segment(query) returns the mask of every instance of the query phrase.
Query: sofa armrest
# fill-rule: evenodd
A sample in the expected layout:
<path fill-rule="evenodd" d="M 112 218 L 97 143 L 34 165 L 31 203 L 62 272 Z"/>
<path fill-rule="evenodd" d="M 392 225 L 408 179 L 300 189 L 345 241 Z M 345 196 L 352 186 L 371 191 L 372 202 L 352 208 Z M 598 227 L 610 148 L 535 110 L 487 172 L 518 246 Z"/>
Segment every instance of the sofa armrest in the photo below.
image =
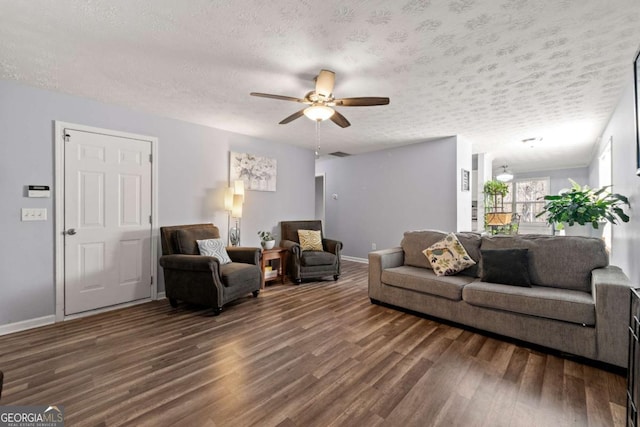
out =
<path fill-rule="evenodd" d="M 280 247 L 282 247 L 286 249 L 292 253 L 298 258 L 301 253 L 301 248 L 299 244 L 299 243 L 293 241 L 287 240 L 282 240 L 280 243 Z"/>
<path fill-rule="evenodd" d="M 166 269 L 184 270 L 191 271 L 209 271 L 219 273 L 219 262 L 217 258 L 208 256 L 196 255 L 173 254 L 171 255 L 165 255 L 161 256 L 159 262 L 162 267 Z"/>
<path fill-rule="evenodd" d="M 327 252 L 333 253 L 334 254 L 338 256 L 343 246 L 342 242 L 336 240 L 324 238 L 323 241 L 323 246 Z"/>
<path fill-rule="evenodd" d="M 170 299 L 177 299 L 195 303 L 211 305 L 215 308 L 222 306 L 224 299 L 224 291 L 220 276 L 219 260 L 214 257 L 197 255 L 173 254 L 161 256 L 159 262 L 164 270 L 164 279 L 166 296 Z"/>
<path fill-rule="evenodd" d="M 627 367 L 628 360 L 628 328 L 630 312 L 630 292 L 631 284 L 629 279 L 619 267 L 612 266 L 592 270 L 592 294 L 595 299 L 597 343 L 598 359 L 617 366 Z"/>
<path fill-rule="evenodd" d="M 369 279 L 368 281 L 369 297 L 375 300 L 380 300 L 382 291 L 382 287 L 381 276 L 384 269 L 401 266 L 404 262 L 404 253 L 401 247 L 393 248 L 369 252 L 368 256 L 369 262 Z"/>
<path fill-rule="evenodd" d="M 226 249 L 229 256 L 233 262 L 245 263 L 250 264 L 256 265 L 260 265 L 261 249 L 256 247 L 227 247 Z"/>

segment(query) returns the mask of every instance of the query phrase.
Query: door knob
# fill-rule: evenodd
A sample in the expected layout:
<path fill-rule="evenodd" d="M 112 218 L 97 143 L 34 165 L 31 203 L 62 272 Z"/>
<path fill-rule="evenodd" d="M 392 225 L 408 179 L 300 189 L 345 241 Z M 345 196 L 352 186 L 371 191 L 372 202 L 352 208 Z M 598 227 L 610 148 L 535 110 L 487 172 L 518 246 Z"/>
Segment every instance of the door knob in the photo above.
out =
<path fill-rule="evenodd" d="M 68 235 L 74 235 L 76 234 L 76 230 L 73 228 L 71 228 L 66 231 L 67 236 Z"/>

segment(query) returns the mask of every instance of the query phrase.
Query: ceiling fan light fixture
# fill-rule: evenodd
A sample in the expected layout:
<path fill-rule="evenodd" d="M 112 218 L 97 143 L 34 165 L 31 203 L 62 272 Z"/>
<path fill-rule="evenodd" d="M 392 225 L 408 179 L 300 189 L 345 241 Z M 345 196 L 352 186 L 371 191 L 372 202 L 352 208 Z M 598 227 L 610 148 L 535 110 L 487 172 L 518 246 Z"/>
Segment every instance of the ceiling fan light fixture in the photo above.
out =
<path fill-rule="evenodd" d="M 506 182 L 510 181 L 515 177 L 512 173 L 507 170 L 508 166 L 506 165 L 502 165 L 503 171 L 499 174 L 496 177 L 497 180 L 502 182 Z"/>
<path fill-rule="evenodd" d="M 335 111 L 331 108 L 323 105 L 312 105 L 304 110 L 304 115 L 310 119 L 316 121 L 323 121 L 329 119 L 333 115 Z"/>

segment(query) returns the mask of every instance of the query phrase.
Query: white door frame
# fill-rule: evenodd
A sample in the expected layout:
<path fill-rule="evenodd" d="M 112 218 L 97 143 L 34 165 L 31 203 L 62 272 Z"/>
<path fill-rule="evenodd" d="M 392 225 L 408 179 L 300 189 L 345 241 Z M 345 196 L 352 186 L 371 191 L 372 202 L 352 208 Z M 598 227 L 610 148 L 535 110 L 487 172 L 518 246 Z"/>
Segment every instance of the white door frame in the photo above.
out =
<path fill-rule="evenodd" d="M 54 188 L 55 220 L 55 316 L 56 322 L 106 311 L 131 304 L 127 303 L 112 307 L 85 312 L 77 315 L 65 316 L 64 311 L 64 281 L 65 277 L 64 270 L 65 263 L 64 256 L 65 252 L 64 243 L 64 203 L 65 197 L 64 160 L 65 140 L 64 129 L 70 129 L 93 133 L 97 133 L 119 137 L 142 140 L 151 142 L 152 161 L 151 166 L 151 210 L 152 214 L 151 235 L 151 273 L 153 282 L 150 299 L 136 300 L 135 304 L 157 299 L 158 295 L 157 289 L 158 283 L 157 277 L 158 231 L 157 223 L 158 205 L 158 169 L 157 164 L 158 138 L 142 135 L 58 121 L 54 121 L 54 130 L 55 182 Z"/>

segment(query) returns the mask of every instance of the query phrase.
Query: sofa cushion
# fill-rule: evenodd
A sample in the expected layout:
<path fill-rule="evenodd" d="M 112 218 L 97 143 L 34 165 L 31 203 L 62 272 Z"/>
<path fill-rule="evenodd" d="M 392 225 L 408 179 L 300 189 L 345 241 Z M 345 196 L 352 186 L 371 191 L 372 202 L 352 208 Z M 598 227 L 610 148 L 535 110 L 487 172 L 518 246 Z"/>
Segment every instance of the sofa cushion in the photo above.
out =
<path fill-rule="evenodd" d="M 432 268 L 429 262 L 425 257 L 422 251 L 446 237 L 446 233 L 434 230 L 424 230 L 420 231 L 415 231 L 405 232 L 401 244 L 404 254 L 404 264 L 408 266 L 420 267 L 430 269 Z"/>
<path fill-rule="evenodd" d="M 475 263 L 475 264 L 461 271 L 459 274 L 466 275 L 472 277 L 479 277 L 479 270 L 481 259 L 481 254 L 480 250 L 481 246 L 481 236 L 479 233 L 469 232 L 460 232 L 455 234 L 458 240 L 466 250 L 468 254 Z"/>
<path fill-rule="evenodd" d="M 177 231 L 175 235 L 176 241 L 176 245 L 181 254 L 192 255 L 199 255 L 199 251 L 197 243 L 197 240 L 204 240 L 218 238 L 220 237 L 217 228 L 210 227 L 208 228 L 197 228 L 181 229 Z"/>
<path fill-rule="evenodd" d="M 527 287 L 531 287 L 528 264 L 528 249 L 503 249 L 493 250 L 481 249 L 482 261 L 482 272 L 481 281 L 487 282 Z"/>
<path fill-rule="evenodd" d="M 232 262 L 226 250 L 225 243 L 222 239 L 208 239 L 204 240 L 196 240 L 200 254 L 204 256 L 211 256 L 217 258 L 220 264 L 227 264 Z"/>
<path fill-rule="evenodd" d="M 422 230 L 405 232 L 401 244 L 404 254 L 404 264 L 410 266 L 426 268 L 431 269 L 431 265 L 425 257 L 422 252 L 424 250 L 445 237 L 447 233 L 435 230 Z M 454 233 L 469 255 L 477 264 L 462 271 L 458 274 L 466 275 L 472 277 L 478 277 L 478 265 L 480 261 L 480 253 L 481 237 L 478 233 L 466 232 Z"/>
<path fill-rule="evenodd" d="M 257 280 L 259 281 L 261 278 L 260 266 L 249 264 L 232 262 L 224 265 L 220 265 L 220 274 L 223 285 L 227 287 L 231 287 L 244 286 L 245 284 L 249 285 L 253 283 Z"/>
<path fill-rule="evenodd" d="M 445 238 L 425 249 L 423 253 L 429 261 L 434 273 L 438 276 L 453 275 L 477 263 L 470 258 L 470 257 L 460 242 L 459 242 L 454 233 L 449 233 Z"/>
<path fill-rule="evenodd" d="M 333 265 L 336 261 L 336 256 L 332 253 L 321 251 L 304 251 L 301 255 L 301 264 L 305 266 L 331 265 Z"/>
<path fill-rule="evenodd" d="M 474 278 L 459 275 L 438 277 L 432 270 L 417 267 L 407 266 L 401 266 L 383 270 L 381 277 L 382 282 L 388 285 L 442 297 L 452 300 L 461 300 L 463 287 L 474 280 Z"/>
<path fill-rule="evenodd" d="M 591 271 L 608 265 L 608 256 L 604 243 L 601 239 L 583 237 L 563 236 L 519 235 L 515 236 L 482 236 L 481 249 L 501 249 L 524 248 L 529 249 L 529 272 L 532 284 L 535 285 L 576 290 L 586 292 L 591 292 Z"/>
<path fill-rule="evenodd" d="M 476 281 L 465 286 L 462 292 L 463 300 L 472 305 L 546 318 L 586 325 L 595 325 L 595 303 L 590 293 L 580 291 L 547 287 L 535 286 L 529 288 Z"/>

